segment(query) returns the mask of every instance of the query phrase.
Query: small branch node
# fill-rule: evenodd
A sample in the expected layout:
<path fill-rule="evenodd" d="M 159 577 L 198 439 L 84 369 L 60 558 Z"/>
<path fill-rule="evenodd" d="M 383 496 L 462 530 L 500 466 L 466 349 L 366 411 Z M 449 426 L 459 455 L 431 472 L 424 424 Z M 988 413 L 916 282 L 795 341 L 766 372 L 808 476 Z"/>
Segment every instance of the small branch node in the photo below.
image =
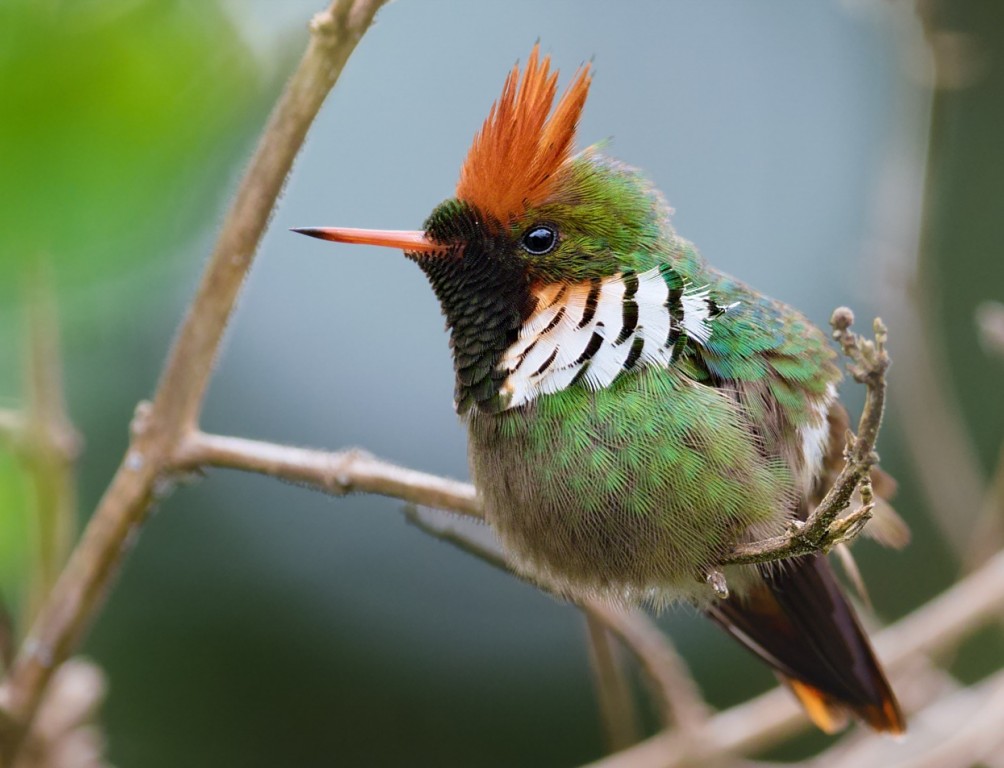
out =
<path fill-rule="evenodd" d="M 861 498 L 862 504 L 866 506 L 873 505 L 874 497 L 874 493 L 872 483 L 870 476 L 866 475 L 859 484 L 858 490 Z M 877 463 L 877 454 L 872 454 L 875 458 Z"/>
<path fill-rule="evenodd" d="M 330 10 L 326 10 L 316 13 L 309 22 L 308 27 L 311 34 L 327 43 L 337 35 L 339 25 L 336 22 Z"/>
<path fill-rule="evenodd" d="M 128 451 L 124 461 L 124 468 L 129 471 L 138 472 L 144 468 L 146 462 L 142 452 L 134 448 L 133 448 Z"/>
<path fill-rule="evenodd" d="M 837 545 L 847 543 L 858 536 L 872 516 L 875 504 L 868 502 L 849 514 L 831 523 L 822 542 L 826 551 Z"/>
<path fill-rule="evenodd" d="M 129 426 L 130 434 L 133 438 L 137 438 L 145 434 L 149 426 L 152 409 L 152 402 L 145 400 L 138 402 L 134 410 L 134 414 Z"/>
<path fill-rule="evenodd" d="M 888 330 L 884 322 L 880 317 L 876 317 L 873 323 L 873 331 L 875 339 L 875 343 L 879 353 L 884 354 L 885 352 L 885 347 L 888 337 Z"/>
<path fill-rule="evenodd" d="M 857 438 L 853 432 L 848 429 L 845 434 L 845 445 L 843 451 L 843 457 L 846 464 L 852 461 L 855 451 L 857 442 Z"/>
<path fill-rule="evenodd" d="M 834 330 L 833 334 L 835 339 L 839 341 L 842 334 L 846 332 L 853 325 L 855 318 L 853 311 L 844 305 L 834 310 L 831 316 L 830 323 Z"/>

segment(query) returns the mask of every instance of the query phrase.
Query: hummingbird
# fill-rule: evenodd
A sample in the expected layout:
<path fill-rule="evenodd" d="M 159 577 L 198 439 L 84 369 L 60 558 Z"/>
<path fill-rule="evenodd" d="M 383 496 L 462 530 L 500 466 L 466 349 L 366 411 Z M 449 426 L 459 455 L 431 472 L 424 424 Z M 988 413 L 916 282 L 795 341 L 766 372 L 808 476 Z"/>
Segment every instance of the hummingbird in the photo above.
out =
<path fill-rule="evenodd" d="M 667 200 L 640 171 L 606 156 L 597 145 L 574 152 L 575 134 L 593 77 L 585 63 L 558 99 L 558 73 L 535 45 L 522 71 L 516 63 L 466 156 L 454 196 L 436 207 L 418 232 L 318 227 L 293 230 L 323 240 L 397 247 L 425 273 L 445 315 L 455 371 L 455 409 L 468 429 L 470 470 L 488 520 L 515 571 L 561 595 L 599 597 L 630 605 L 689 601 L 775 670 L 819 728 L 834 733 L 855 717 L 880 732 L 902 733 L 906 724 L 894 694 L 852 607 L 822 554 L 797 557 L 777 565 L 720 567 L 721 560 L 736 544 L 781 534 L 818 504 L 841 463 L 848 416 L 836 397 L 840 373 L 826 336 L 800 313 L 708 265 L 692 244 L 675 233 Z M 729 593 L 708 583 L 715 572 L 726 575 Z"/>

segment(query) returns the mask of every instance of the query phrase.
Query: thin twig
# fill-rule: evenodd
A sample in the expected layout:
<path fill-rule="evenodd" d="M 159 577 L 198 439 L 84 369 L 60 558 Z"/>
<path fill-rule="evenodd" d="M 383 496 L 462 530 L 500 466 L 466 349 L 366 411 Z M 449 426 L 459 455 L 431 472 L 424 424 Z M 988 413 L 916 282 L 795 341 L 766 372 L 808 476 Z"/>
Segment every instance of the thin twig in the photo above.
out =
<path fill-rule="evenodd" d="M 985 301 L 977 307 L 975 315 L 976 324 L 980 341 L 987 353 L 993 355 L 999 359 L 1004 359 L 1004 303 L 996 301 Z"/>
<path fill-rule="evenodd" d="M 19 452 L 33 485 L 37 548 L 28 604 L 28 620 L 33 617 L 50 591 L 65 561 L 75 536 L 77 500 L 74 467 L 82 441 L 70 420 L 62 386 L 62 373 L 57 316 L 54 298 L 44 276 L 40 274 L 34 281 L 28 300 L 28 313 L 26 355 L 25 417 L 19 442 Z"/>
<path fill-rule="evenodd" d="M 769 562 L 828 549 L 857 535 L 870 517 L 872 508 L 871 491 L 866 479 L 878 459 L 874 450 L 883 415 L 886 387 L 886 374 L 890 361 L 885 348 L 887 332 L 880 318 L 874 321 L 874 342 L 849 331 L 854 319 L 850 309 L 840 308 L 833 313 L 831 321 L 835 338 L 850 361 L 848 368 L 855 380 L 866 385 L 866 397 L 856 437 L 851 436 L 845 455 L 845 464 L 838 477 L 821 502 L 804 523 L 793 524 L 787 534 L 760 541 L 739 545 L 723 560 L 723 564 L 748 564 Z M 860 488 L 863 505 L 849 515 L 838 517 L 848 507 L 855 491 Z"/>
<path fill-rule="evenodd" d="M 617 636 L 640 664 L 653 686 L 664 728 L 679 727 L 696 734 L 709 716 L 710 711 L 688 669 L 668 639 L 641 609 L 625 609 L 596 599 L 585 599 L 578 602 L 580 608 L 600 621 Z M 450 544 L 518 578 L 524 578 L 511 568 L 497 547 L 475 539 L 454 520 L 434 518 L 426 511 L 410 506 L 405 509 L 406 520 L 425 533 Z M 539 588 L 547 590 L 545 585 L 534 584 Z"/>
<path fill-rule="evenodd" d="M 1 717 L 11 717 L 22 728 L 29 723 L 54 669 L 65 659 L 96 612 L 131 536 L 163 488 L 179 469 L 226 465 L 311 484 L 333 493 L 367 491 L 419 501 L 477 516 L 478 506 L 472 488 L 387 464 L 354 452 L 334 455 L 197 433 L 197 422 L 219 344 L 279 191 L 309 125 L 356 43 L 384 0 L 339 0 L 313 21 L 310 47 L 279 102 L 221 232 L 219 241 L 166 364 L 153 403 L 139 411 L 129 451 L 93 517 L 83 539 L 0 690 Z M 1004 554 L 1000 554 L 943 596 L 880 635 L 879 645 L 896 644 L 890 658 L 949 646 L 975 626 L 993 616 L 1004 603 Z M 870 392 L 857 439 L 852 442 L 844 474 L 803 528 L 756 551 L 739 549 L 731 562 L 763 562 L 826 547 L 853 534 L 867 516 L 867 505 L 849 517 L 838 518 L 874 461 L 873 449 L 882 410 L 881 393 L 873 394 L 872 363 L 860 369 Z M 728 753 L 791 727 L 790 721 L 762 711 L 777 709 L 777 692 L 707 719 L 701 729 L 703 752 Z M 633 650 L 648 648 L 660 635 L 642 614 L 619 613 L 625 630 L 619 633 Z M 658 764 L 675 763 L 695 756 L 685 734 L 657 736 L 678 749 L 659 755 Z M 694 688 L 694 698 L 700 705 L 676 705 L 666 690 L 667 709 L 689 712 L 695 721 L 704 722 L 705 708 Z M 0 412 L 0 435 L 19 435 L 23 424 L 16 413 Z M 657 669 L 672 668 L 672 660 L 653 661 L 658 655 L 644 649 L 639 656 Z M 878 327 L 875 348 L 884 357 Z M 453 533 L 454 543 L 466 542 L 465 534 Z M 588 604 L 588 610 L 602 613 L 605 607 Z M 618 617 L 606 616 L 604 622 L 613 627 Z M 7 758 L 13 752 L 9 741 L 5 743 Z M 884 392 L 884 364 L 879 377 Z"/>
<path fill-rule="evenodd" d="M 478 507 L 471 485 L 441 480 L 368 457 L 363 460 L 352 452 L 332 454 L 253 441 L 194 433 L 179 446 L 176 466 L 191 470 L 204 463 L 255 472 L 331 490 L 333 466 L 339 468 L 336 485 L 339 491 L 379 489 L 379 493 L 412 500 L 434 496 L 438 507 L 477 517 Z M 946 649 L 992 618 L 1004 607 L 1004 552 L 939 597 L 878 635 L 876 643 L 892 669 L 916 654 Z M 701 755 L 738 753 L 771 745 L 805 727 L 806 719 L 786 692 L 777 689 L 710 718 L 702 732 Z M 695 756 L 681 734 L 666 731 L 600 764 L 606 767 L 618 765 L 637 766 L 675 764 Z M 416 518 L 420 528 L 509 570 L 500 554 L 486 546 L 473 551 L 464 533 L 451 528 L 432 529 Z M 666 754 L 680 756 L 667 763 Z M 405 487 L 416 478 L 413 489 Z"/>
<path fill-rule="evenodd" d="M 975 522 L 964 562 L 964 570 L 970 570 L 984 561 L 1004 544 L 1004 442 L 998 449 L 997 462 L 993 473 L 988 481 L 980 513 Z"/>
<path fill-rule="evenodd" d="M 625 670 L 616 645 L 612 641 L 612 632 L 600 618 L 588 611 L 584 612 L 590 661 L 605 740 L 608 752 L 612 753 L 628 747 L 640 740 L 641 736 L 635 704 Z"/>
<path fill-rule="evenodd" d="M 326 11 L 317 14 L 310 23 L 311 34 L 308 48 L 272 113 L 262 137 L 223 224 L 216 246 L 162 373 L 146 427 L 151 432 L 168 432 L 177 437 L 196 427 L 221 340 L 260 241 L 295 158 L 320 107 L 337 80 L 347 60 L 385 0 L 335 0 Z"/>
<path fill-rule="evenodd" d="M 638 659 L 654 688 L 664 728 L 674 726 L 687 733 L 698 734 L 711 714 L 711 710 L 705 701 L 686 664 L 666 637 L 640 609 L 627 609 L 596 600 L 582 602 L 583 610 L 599 619 L 616 634 Z"/>
<path fill-rule="evenodd" d="M 308 129 L 352 51 L 385 0 L 337 0 L 313 20 L 309 45 L 275 108 L 222 227 L 217 244 L 167 360 L 153 403 L 136 421 L 129 450 L 20 651 L 0 691 L 0 704 L 23 730 L 31 722 L 52 673 L 72 652 L 102 603 L 123 556 L 153 502 L 164 492 L 168 478 L 165 472 L 176 445 L 196 424 L 218 347 L 274 205 Z M 7 765 L 12 763 L 20 739 L 6 739 L 2 744 Z"/>
<path fill-rule="evenodd" d="M 766 748 L 802 730 L 809 723 L 786 691 L 778 689 L 708 718 L 708 710 L 682 662 L 661 634 L 641 612 L 625 611 L 597 601 L 585 601 L 584 609 L 602 618 L 603 623 L 619 635 L 656 684 L 664 710 L 670 712 L 665 729 L 660 734 L 595 764 L 604 768 L 643 768 L 647 766 L 672 766 L 699 759 L 708 761 L 716 756 L 743 753 Z M 981 626 L 992 621 L 1004 607 L 1004 551 L 973 574 L 876 636 L 875 645 L 888 667 L 895 670 L 951 648 Z M 473 540 L 451 521 L 435 521 L 413 512 L 408 518 L 423 531 L 452 544 L 511 573 L 499 551 Z M 679 727 L 670 731 L 671 722 Z"/>
<path fill-rule="evenodd" d="M 447 480 L 400 467 L 356 451 L 330 453 L 251 440 L 200 433 L 190 434 L 179 448 L 176 458 L 178 467 L 189 471 L 211 466 L 250 471 L 314 487 L 338 495 L 353 491 L 368 491 L 402 499 L 407 502 L 477 517 L 481 512 L 474 487 L 470 484 Z M 626 612 L 599 602 L 588 602 L 584 607 L 614 631 L 639 659 L 655 686 L 665 722 L 697 727 L 707 716 L 708 710 L 685 666 L 661 632 L 647 621 L 640 611 Z M 511 572 L 498 552 L 481 546 L 473 546 L 454 525 L 435 524 L 413 511 L 408 520 L 427 533 L 445 540 L 490 563 Z"/>

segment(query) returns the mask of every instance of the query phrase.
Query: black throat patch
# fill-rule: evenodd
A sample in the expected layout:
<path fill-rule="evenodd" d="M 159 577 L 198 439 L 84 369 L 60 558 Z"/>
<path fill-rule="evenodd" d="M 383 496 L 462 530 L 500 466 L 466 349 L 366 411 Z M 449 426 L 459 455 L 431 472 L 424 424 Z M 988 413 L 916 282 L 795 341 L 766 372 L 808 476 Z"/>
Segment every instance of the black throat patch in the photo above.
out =
<path fill-rule="evenodd" d="M 494 222 L 487 222 L 470 206 L 451 199 L 437 207 L 425 224 L 426 233 L 433 240 L 447 247 L 446 254 L 408 254 L 425 273 L 440 302 L 450 330 L 456 377 L 456 406 L 459 414 L 464 414 L 473 406 L 484 412 L 497 413 L 506 407 L 498 391 L 507 374 L 496 369 L 505 350 L 517 340 L 520 329 L 533 310 L 534 298 L 530 292 L 528 276 L 512 242 L 504 235 L 502 227 Z"/>

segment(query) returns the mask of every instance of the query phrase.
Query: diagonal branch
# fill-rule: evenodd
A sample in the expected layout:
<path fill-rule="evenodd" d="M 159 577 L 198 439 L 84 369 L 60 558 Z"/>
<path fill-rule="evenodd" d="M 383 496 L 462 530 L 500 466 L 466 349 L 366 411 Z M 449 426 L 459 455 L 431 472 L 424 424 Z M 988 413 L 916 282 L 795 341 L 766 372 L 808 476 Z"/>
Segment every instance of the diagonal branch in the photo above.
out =
<path fill-rule="evenodd" d="M 683 733 L 698 735 L 712 712 L 704 699 L 686 664 L 666 637 L 640 608 L 626 609 L 596 600 L 587 600 L 580 605 L 588 615 L 595 616 L 613 632 L 636 657 L 653 686 L 661 720 L 667 728 L 672 727 Z"/>
<path fill-rule="evenodd" d="M 612 641 L 612 633 L 600 618 L 585 612 L 585 619 L 590 665 L 593 676 L 601 723 L 603 727 L 607 750 L 612 753 L 628 747 L 641 739 L 637 710 L 619 648 Z"/>
<path fill-rule="evenodd" d="M 385 0 L 336 0 L 313 20 L 309 45 L 272 114 L 229 211 L 195 297 L 181 325 L 151 405 L 139 410 L 128 452 L 100 502 L 68 564 L 39 615 L 0 690 L 0 708 L 24 730 L 29 725 L 54 670 L 70 655 L 101 605 L 128 544 L 170 476 L 170 458 L 181 438 L 195 427 L 218 348 L 260 240 L 287 175 L 309 127 L 352 51 Z M 5 739 L 2 744 L 6 764 L 12 763 L 21 739 Z"/>
<path fill-rule="evenodd" d="M 596 599 L 584 599 L 576 602 L 588 617 L 593 617 L 609 629 L 636 658 L 653 686 L 663 728 L 678 728 L 690 734 L 696 734 L 711 712 L 685 664 L 667 638 L 641 609 L 618 606 Z M 420 509 L 409 507 L 406 511 L 406 520 L 425 533 L 446 542 L 518 578 L 523 578 L 512 570 L 497 547 L 475 539 L 453 521 L 434 519 Z M 537 588 L 546 589 L 543 585 L 532 582 Z"/>
<path fill-rule="evenodd" d="M 311 21 L 309 46 L 273 111 L 220 232 L 215 248 L 168 358 L 155 395 L 148 428 L 180 434 L 196 426 L 222 336 L 286 178 L 315 117 L 352 52 L 385 0 L 335 0 L 326 11 L 317 14 Z"/>

